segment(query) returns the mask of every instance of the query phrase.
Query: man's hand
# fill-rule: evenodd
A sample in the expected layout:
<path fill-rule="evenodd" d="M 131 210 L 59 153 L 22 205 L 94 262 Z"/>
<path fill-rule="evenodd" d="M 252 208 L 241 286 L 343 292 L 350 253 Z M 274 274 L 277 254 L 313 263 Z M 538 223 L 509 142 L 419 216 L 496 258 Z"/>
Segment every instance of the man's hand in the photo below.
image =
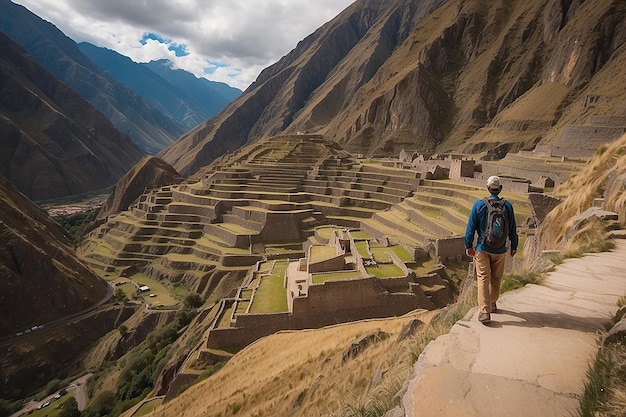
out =
<path fill-rule="evenodd" d="M 517 251 L 512 249 L 510 251 L 511 256 L 514 257 Z"/>
<path fill-rule="evenodd" d="M 476 253 L 474 248 L 472 247 L 470 248 L 466 248 L 466 255 L 471 258 L 473 258 L 474 257 Z"/>

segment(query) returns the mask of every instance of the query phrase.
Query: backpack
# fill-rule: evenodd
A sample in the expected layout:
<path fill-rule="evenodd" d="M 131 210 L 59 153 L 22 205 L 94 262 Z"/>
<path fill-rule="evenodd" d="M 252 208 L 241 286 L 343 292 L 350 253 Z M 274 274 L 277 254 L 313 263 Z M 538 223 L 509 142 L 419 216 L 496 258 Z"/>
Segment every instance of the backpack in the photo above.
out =
<path fill-rule="evenodd" d="M 485 197 L 483 200 L 487 209 L 487 217 L 485 233 L 482 238 L 482 243 L 487 246 L 493 249 L 497 249 L 501 248 L 505 245 L 508 234 L 509 225 L 508 212 L 505 207 L 506 199 L 493 199 Z"/>

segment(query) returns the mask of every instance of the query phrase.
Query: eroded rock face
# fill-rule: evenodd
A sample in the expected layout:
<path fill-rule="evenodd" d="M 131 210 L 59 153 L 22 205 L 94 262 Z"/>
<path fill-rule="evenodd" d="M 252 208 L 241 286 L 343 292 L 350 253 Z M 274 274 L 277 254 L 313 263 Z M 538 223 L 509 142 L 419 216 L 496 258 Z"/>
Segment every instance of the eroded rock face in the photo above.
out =
<path fill-rule="evenodd" d="M 608 175 L 608 178 L 604 196 L 604 207 L 608 210 L 616 212 L 619 216 L 619 220 L 623 223 L 626 218 L 626 173 L 621 173 L 617 171 L 614 171 Z"/>
<path fill-rule="evenodd" d="M 613 344 L 622 343 L 626 337 L 626 320 L 622 319 L 613 326 L 606 335 L 602 345 L 607 346 Z"/>

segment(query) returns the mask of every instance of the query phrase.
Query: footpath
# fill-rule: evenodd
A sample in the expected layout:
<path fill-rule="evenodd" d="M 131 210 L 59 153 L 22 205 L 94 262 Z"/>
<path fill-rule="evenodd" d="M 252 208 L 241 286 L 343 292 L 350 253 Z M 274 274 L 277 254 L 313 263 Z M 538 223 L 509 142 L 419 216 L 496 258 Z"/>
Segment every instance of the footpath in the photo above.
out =
<path fill-rule="evenodd" d="M 406 417 L 466 417 L 499 416 L 516 417 L 575 416 L 587 377 L 586 372 L 597 354 L 605 329 L 604 324 L 610 321 L 618 309 L 617 300 L 626 294 L 626 240 L 616 240 L 616 248 L 610 252 L 586 255 L 581 258 L 567 260 L 546 276 L 541 285 L 528 285 L 524 288 L 503 294 L 498 301 L 498 312 L 491 315 L 492 321 L 488 326 L 478 323 L 475 308 L 454 325 L 449 333 L 438 338 L 427 346 L 415 366 L 414 373 L 402 402 Z"/>

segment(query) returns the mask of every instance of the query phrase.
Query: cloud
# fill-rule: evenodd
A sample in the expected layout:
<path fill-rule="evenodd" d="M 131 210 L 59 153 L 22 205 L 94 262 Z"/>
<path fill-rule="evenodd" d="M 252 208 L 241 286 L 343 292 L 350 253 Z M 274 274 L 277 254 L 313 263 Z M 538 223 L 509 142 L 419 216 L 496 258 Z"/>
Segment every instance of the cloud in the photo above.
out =
<path fill-rule="evenodd" d="M 215 81 L 222 81 L 239 88 L 244 89 L 255 80 L 262 69 L 274 63 L 296 46 L 298 42 L 334 17 L 350 4 L 353 0 L 317 0 L 313 1 L 291 0 L 149 0 L 139 1 L 117 0 L 14 0 L 42 18 L 51 22 L 71 38 L 78 42 L 85 41 L 114 50 L 138 62 L 145 62 L 157 59 L 170 59 L 175 66 Z"/>
<path fill-rule="evenodd" d="M 154 33 L 145 33 L 140 40 L 140 43 L 145 46 L 148 42 L 150 40 L 156 41 L 162 44 L 167 45 L 168 50 L 173 51 L 176 57 L 186 56 L 190 54 L 189 53 L 185 44 L 178 44 L 169 39 L 166 39 Z"/>

